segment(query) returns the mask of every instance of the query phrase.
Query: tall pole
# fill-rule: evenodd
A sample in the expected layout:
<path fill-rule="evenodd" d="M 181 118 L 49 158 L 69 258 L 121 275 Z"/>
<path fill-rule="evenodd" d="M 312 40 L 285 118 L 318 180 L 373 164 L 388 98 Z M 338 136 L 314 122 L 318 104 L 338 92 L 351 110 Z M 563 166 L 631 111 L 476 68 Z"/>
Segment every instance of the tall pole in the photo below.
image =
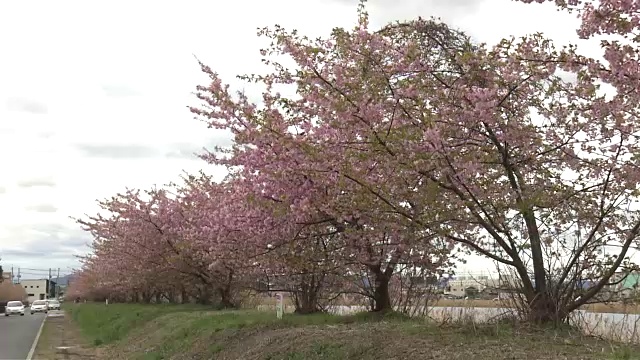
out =
<path fill-rule="evenodd" d="M 48 299 L 50 294 L 50 283 L 52 276 L 51 272 L 52 270 L 53 269 L 49 268 L 49 274 L 48 278 L 46 282 L 46 292 L 45 299 Z"/>
<path fill-rule="evenodd" d="M 14 268 L 12 265 L 11 270 L 10 279 L 12 284 L 14 284 L 15 283 L 14 278 Z"/>
<path fill-rule="evenodd" d="M 60 268 L 58 268 L 57 271 L 57 273 L 55 285 L 55 299 L 57 300 L 58 298 L 59 284 L 58 285 L 60 273 Z"/>
<path fill-rule="evenodd" d="M 21 270 L 19 266 L 18 268 L 17 283 L 20 284 L 21 282 L 21 276 L 20 272 Z"/>

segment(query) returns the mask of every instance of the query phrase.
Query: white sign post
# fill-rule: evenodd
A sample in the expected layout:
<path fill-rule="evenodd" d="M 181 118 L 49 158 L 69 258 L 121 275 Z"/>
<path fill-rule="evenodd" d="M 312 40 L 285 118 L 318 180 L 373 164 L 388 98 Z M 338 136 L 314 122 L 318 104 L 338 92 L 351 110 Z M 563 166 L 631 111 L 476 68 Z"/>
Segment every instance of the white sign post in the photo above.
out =
<path fill-rule="evenodd" d="M 283 313 L 283 294 L 281 293 L 277 293 L 276 296 L 276 302 L 277 300 L 276 307 L 277 317 L 278 319 L 282 319 Z"/>

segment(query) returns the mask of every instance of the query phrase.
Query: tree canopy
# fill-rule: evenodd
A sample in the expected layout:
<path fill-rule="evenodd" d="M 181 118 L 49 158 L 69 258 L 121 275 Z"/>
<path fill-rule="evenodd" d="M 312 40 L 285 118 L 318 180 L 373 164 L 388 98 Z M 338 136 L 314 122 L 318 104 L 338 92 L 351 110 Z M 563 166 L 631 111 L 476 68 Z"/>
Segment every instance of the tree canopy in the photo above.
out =
<path fill-rule="evenodd" d="M 207 163 L 226 166 L 230 175 L 218 184 L 203 174 L 185 177 L 183 184 L 148 191 L 130 190 L 99 203 L 106 214 L 78 220 L 94 237 L 93 252 L 86 257 L 73 294 L 149 300 L 154 296 L 178 294 L 227 307 L 237 305 L 237 293 L 284 277 L 286 287 L 306 300 L 305 311 L 316 311 L 321 294 L 354 292 L 353 281 L 369 275 L 373 280 L 369 296 L 375 301 L 374 310 L 385 311 L 392 307 L 389 285 L 407 269 L 422 269 L 433 275 L 450 270 L 465 253 L 474 252 L 494 261 L 499 268 L 516 273 L 531 321 L 560 321 L 614 282 L 614 273 L 638 269 L 628 255 L 638 244 L 640 218 L 636 208 L 640 171 L 638 167 L 638 29 L 633 2 L 555 0 L 557 5 L 583 18 L 579 34 L 585 38 L 604 33 L 621 38 L 602 42 L 605 62 L 580 55 L 575 46 L 558 47 L 540 34 L 502 40 L 495 45 L 473 44 L 467 35 L 436 20 L 417 19 L 372 30 L 362 1 L 354 29 L 334 29 L 327 38 L 311 39 L 278 26 L 261 29 L 259 34 L 271 40 L 271 46 L 261 50 L 262 61 L 273 69 L 268 74 L 240 76 L 244 81 L 264 87 L 261 103 L 253 103 L 245 93 L 232 91 L 212 68 L 200 62 L 201 69 L 210 79 L 209 84 L 196 87 L 199 103 L 190 110 L 210 127 L 232 131 L 234 146 L 215 149 L 201 156 Z M 283 57 L 296 62 L 293 69 L 282 64 Z M 282 95 L 281 88 L 294 89 L 295 96 Z M 615 89 L 614 94 L 602 92 L 604 83 Z M 593 285 L 583 290 L 585 280 Z"/>

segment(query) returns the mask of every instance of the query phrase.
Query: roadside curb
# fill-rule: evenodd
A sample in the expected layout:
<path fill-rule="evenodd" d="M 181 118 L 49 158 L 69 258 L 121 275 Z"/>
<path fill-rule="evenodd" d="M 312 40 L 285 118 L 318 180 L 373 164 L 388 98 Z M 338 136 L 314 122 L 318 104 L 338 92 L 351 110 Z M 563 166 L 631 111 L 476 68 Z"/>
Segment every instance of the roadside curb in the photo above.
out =
<path fill-rule="evenodd" d="M 47 318 L 47 316 L 45 316 L 37 333 L 33 343 L 29 352 L 27 356 L 26 360 L 32 360 L 33 357 L 40 337 L 45 323 Z"/>

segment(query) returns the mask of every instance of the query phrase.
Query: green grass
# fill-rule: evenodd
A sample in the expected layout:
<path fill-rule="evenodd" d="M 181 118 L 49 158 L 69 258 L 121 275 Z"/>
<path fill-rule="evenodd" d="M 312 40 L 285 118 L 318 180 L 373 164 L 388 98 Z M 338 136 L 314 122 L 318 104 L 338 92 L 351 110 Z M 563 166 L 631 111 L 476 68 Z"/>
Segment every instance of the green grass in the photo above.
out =
<path fill-rule="evenodd" d="M 171 313 L 201 311 L 205 310 L 202 306 L 186 305 L 150 305 L 128 304 L 112 304 L 106 305 L 102 303 L 89 303 L 85 304 L 66 304 L 64 310 L 71 315 L 74 320 L 78 323 L 84 335 L 90 338 L 92 343 L 96 345 L 109 344 L 124 338 L 128 335 L 131 330 L 138 328 L 157 317 Z"/>
<path fill-rule="evenodd" d="M 278 320 L 273 313 L 250 311 L 218 311 L 199 305 L 163 305 L 117 304 L 88 303 L 68 305 L 64 308 L 79 325 L 84 335 L 88 337 L 91 343 L 97 346 L 111 344 L 124 338 L 133 330 L 142 327 L 149 322 L 158 318 L 168 316 L 164 319 L 158 320 L 160 328 L 168 327 L 173 329 L 173 334 L 177 340 L 189 338 L 205 329 L 214 333 L 221 330 L 238 329 L 257 326 L 275 326 L 284 327 L 346 323 L 392 319 L 397 321 L 401 319 L 400 315 L 388 314 L 383 317 L 370 315 L 365 313 L 347 317 L 324 314 L 317 314 L 302 316 L 285 314 L 282 320 Z M 216 315 L 213 321 L 210 315 Z"/>
<path fill-rule="evenodd" d="M 166 326 L 175 327 L 175 334 L 177 338 L 183 337 L 187 338 L 203 329 L 215 332 L 225 329 L 239 329 L 255 326 L 273 326 L 284 327 L 335 324 L 376 321 L 382 320 L 409 321 L 400 315 L 394 314 L 387 314 L 383 316 L 364 313 L 351 316 L 337 316 L 326 314 L 316 314 L 301 316 L 290 314 L 285 314 L 282 320 L 278 320 L 274 314 L 266 312 L 250 311 L 217 311 L 200 305 L 164 305 L 112 304 L 108 305 L 95 303 L 67 305 L 65 309 L 79 325 L 83 333 L 90 338 L 95 345 L 110 344 L 126 337 L 131 330 L 144 326 L 148 322 L 163 316 L 172 315 L 167 318 L 173 324 L 167 324 L 162 320 L 160 326 Z M 211 319 L 211 315 L 215 315 L 215 319 Z M 181 327 L 186 323 L 187 327 Z"/>
<path fill-rule="evenodd" d="M 262 360 L 307 359 L 311 360 L 332 359 L 381 359 L 398 358 L 464 359 L 469 358 L 515 359 L 533 358 L 540 359 L 640 359 L 640 348 L 617 345 L 590 338 L 579 337 L 564 330 L 538 329 L 519 329 L 507 324 L 498 324 L 482 326 L 454 326 L 440 327 L 423 320 L 410 319 L 397 314 L 375 315 L 365 313 L 351 316 L 335 316 L 326 314 L 304 315 L 285 314 L 282 320 L 278 320 L 273 312 L 243 311 L 215 311 L 198 306 L 98 304 L 72 305 L 67 309 L 93 344 L 105 347 L 110 359 L 152 360 L 197 358 Z"/>

